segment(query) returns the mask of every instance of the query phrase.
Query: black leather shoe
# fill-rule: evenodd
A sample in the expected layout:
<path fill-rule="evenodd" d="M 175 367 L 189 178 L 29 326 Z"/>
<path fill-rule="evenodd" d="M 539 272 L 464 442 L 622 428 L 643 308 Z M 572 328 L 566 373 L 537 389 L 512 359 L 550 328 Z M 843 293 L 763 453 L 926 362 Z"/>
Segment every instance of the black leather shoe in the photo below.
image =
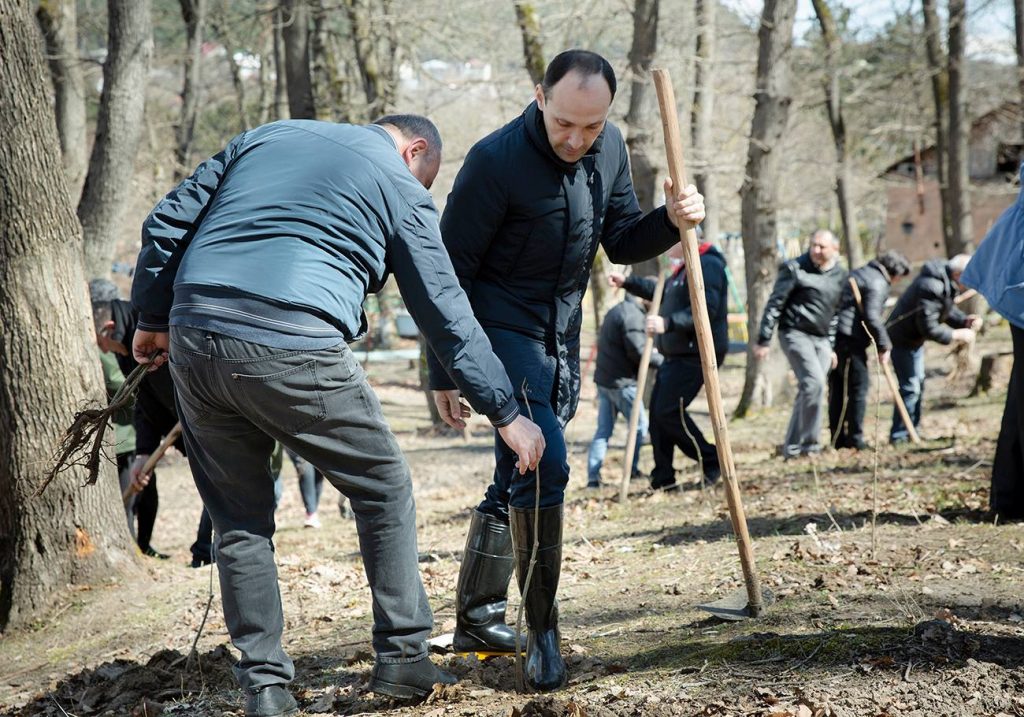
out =
<path fill-rule="evenodd" d="M 284 686 L 278 685 L 270 685 L 247 695 L 244 713 L 245 717 L 286 717 L 298 713 L 297 703 Z"/>
<path fill-rule="evenodd" d="M 162 553 L 156 550 L 151 546 L 149 546 L 142 550 L 142 554 L 145 556 L 165 560 L 169 559 L 170 556 Z"/>
<path fill-rule="evenodd" d="M 455 676 L 436 667 L 427 656 L 414 662 L 406 663 L 375 663 L 368 688 L 376 693 L 401 699 L 421 698 L 431 693 L 435 684 L 454 684 L 458 681 Z"/>

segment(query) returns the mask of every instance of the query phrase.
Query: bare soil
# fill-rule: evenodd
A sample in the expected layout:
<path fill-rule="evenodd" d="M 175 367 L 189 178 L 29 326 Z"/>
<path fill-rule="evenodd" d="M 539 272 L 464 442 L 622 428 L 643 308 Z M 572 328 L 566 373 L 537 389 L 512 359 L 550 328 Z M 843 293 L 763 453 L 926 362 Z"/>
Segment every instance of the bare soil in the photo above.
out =
<path fill-rule="evenodd" d="M 293 691 L 305 716 L 354 714 L 576 716 L 742 715 L 752 717 L 1024 715 L 1024 612 L 1020 596 L 1024 527 L 996 524 L 986 514 L 991 462 L 1005 395 L 1008 364 L 997 370 L 991 394 L 970 398 L 971 377 L 945 376 L 956 364 L 944 347 L 929 347 L 923 446 L 892 448 L 884 444 L 892 410 L 882 390 L 878 452 L 828 451 L 815 460 L 783 461 L 771 456 L 788 420 L 789 400 L 784 385 L 775 407 L 729 425 L 760 577 L 778 600 L 759 620 L 722 624 L 694 606 L 742 587 L 742 576 L 722 490 L 695 488 L 696 466 L 677 456 L 684 491 L 654 493 L 635 480 L 625 505 L 615 500 L 625 429 L 619 425 L 604 472 L 607 488 L 584 489 L 586 451 L 595 421 L 592 385 L 586 382 L 579 417 L 567 430 L 573 476 L 566 500 L 566 540 L 560 601 L 563 644 L 571 675 L 569 686 L 548 696 L 516 693 L 513 663 L 503 658 L 482 662 L 440 653 L 432 658 L 462 680 L 413 705 L 381 698 L 365 691 L 370 669 L 370 603 L 352 522 L 338 513 L 334 489 L 325 490 L 322 529 L 303 529 L 303 510 L 289 465 L 276 542 L 286 619 L 285 646 L 297 664 Z M 98 584 L 69 588 L 55 611 L 29 630 L 6 634 L 0 642 L 0 713 L 17 717 L 79 715 L 241 715 L 242 700 L 231 670 L 235 657 L 222 621 L 217 584 L 210 570 L 185 567 L 200 507 L 185 461 L 174 455 L 160 471 L 161 505 L 154 545 L 173 556 L 167 561 L 139 558 L 136 571 Z M 422 576 L 434 610 L 438 636 L 454 629 L 453 593 L 470 511 L 481 497 L 493 469 L 489 426 L 475 418 L 468 438 L 431 436 L 414 368 L 400 362 L 368 368 L 412 469 L 417 494 Z M 727 406 L 734 405 L 742 380 L 742 356 L 730 356 L 722 374 Z M 1008 332 L 998 327 L 981 343 L 978 353 L 1008 349 Z M 188 658 L 212 593 L 212 604 L 192 659 Z M 697 406 L 698 421 L 710 437 L 705 404 Z M 874 436 L 874 389 L 866 429 Z M 650 469 L 649 448 L 644 448 L 641 468 Z"/>

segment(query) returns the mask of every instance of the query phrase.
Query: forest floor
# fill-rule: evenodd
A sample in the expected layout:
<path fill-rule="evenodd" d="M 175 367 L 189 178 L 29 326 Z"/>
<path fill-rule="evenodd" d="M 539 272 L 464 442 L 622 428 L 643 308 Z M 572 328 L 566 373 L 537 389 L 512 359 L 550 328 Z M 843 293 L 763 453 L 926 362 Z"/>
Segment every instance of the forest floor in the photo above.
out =
<path fill-rule="evenodd" d="M 625 505 L 615 498 L 625 431 L 620 422 L 605 467 L 606 488 L 584 489 L 586 452 L 595 421 L 594 385 L 586 380 L 579 416 L 567 429 L 572 477 L 565 504 L 565 551 L 560 594 L 562 645 L 571 672 L 568 686 L 547 696 L 516 693 L 513 663 L 503 657 L 484 662 L 435 653 L 435 662 L 460 676 L 460 682 L 412 705 L 379 697 L 365 690 L 370 670 L 370 602 L 351 520 L 340 517 L 332 487 L 324 492 L 321 529 L 303 529 L 303 511 L 290 464 L 275 542 L 286 618 L 285 646 L 297 665 L 292 689 L 305 715 L 395 714 L 400 715 L 592 716 L 729 715 L 760 717 L 1024 715 L 1023 525 L 997 524 L 986 514 L 990 468 L 1005 395 L 1008 359 L 988 395 L 969 397 L 971 378 L 948 375 L 956 364 L 944 347 L 930 346 L 922 446 L 891 448 L 884 441 L 892 410 L 882 389 L 880 451 L 827 451 L 815 460 L 782 461 L 771 456 L 787 424 L 792 388 L 782 390 L 775 407 L 729 425 L 760 578 L 779 600 L 758 620 L 725 624 L 694 607 L 742 587 L 742 576 L 722 489 L 699 490 L 696 466 L 677 455 L 678 478 L 690 489 L 652 493 L 644 481 L 634 481 Z M 113 576 L 101 584 L 71 587 L 56 610 L 29 630 L 5 634 L 0 642 L 0 715 L 34 715 L 241 715 L 242 698 L 230 670 L 236 655 L 225 632 L 216 580 L 210 570 L 185 567 L 200 505 L 183 459 L 173 455 L 160 470 L 161 506 L 153 545 L 173 556 L 167 561 L 139 558 L 135 573 Z M 405 362 L 368 368 L 410 465 L 416 490 L 422 576 L 435 613 L 435 636 L 453 631 L 454 589 L 471 510 L 481 497 L 492 472 L 491 430 L 475 417 L 468 439 L 431 436 L 415 371 Z M 721 374 L 727 407 L 734 406 L 743 378 L 742 356 L 730 356 Z M 1008 330 L 990 330 L 978 353 L 1008 349 Z M 213 604 L 198 641 L 198 660 L 187 660 L 211 593 Z M 701 397 L 695 406 L 698 424 L 711 437 L 706 404 Z M 874 388 L 866 432 L 875 435 Z M 642 469 L 650 469 L 650 448 L 643 448 Z M 519 604 L 514 587 L 510 616 Z"/>

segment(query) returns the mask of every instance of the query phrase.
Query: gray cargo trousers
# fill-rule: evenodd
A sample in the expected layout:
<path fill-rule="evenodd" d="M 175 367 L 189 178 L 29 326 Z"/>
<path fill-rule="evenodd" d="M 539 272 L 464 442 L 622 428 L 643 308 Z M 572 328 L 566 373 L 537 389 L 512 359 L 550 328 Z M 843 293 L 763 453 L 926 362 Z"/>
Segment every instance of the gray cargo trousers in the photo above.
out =
<path fill-rule="evenodd" d="M 798 390 L 783 446 L 783 455 L 788 458 L 821 451 L 820 435 L 825 407 L 825 390 L 831 365 L 832 348 L 829 337 L 818 337 L 796 330 L 780 331 L 780 344 L 796 376 Z"/>
<path fill-rule="evenodd" d="M 170 327 L 170 365 L 192 471 L 198 490 L 213 521 L 224 616 L 232 642 L 242 655 L 234 671 L 242 688 L 249 691 L 288 682 L 294 677 L 294 665 L 282 648 L 283 615 L 274 555 L 274 486 L 269 464 L 275 439 L 314 465 L 352 502 L 363 562 L 372 595 L 373 645 L 379 663 L 413 662 L 425 656 L 432 615 L 418 569 L 415 508 L 409 471 L 361 367 L 344 343 L 326 350 L 300 351 L 277 349 L 198 329 Z"/>

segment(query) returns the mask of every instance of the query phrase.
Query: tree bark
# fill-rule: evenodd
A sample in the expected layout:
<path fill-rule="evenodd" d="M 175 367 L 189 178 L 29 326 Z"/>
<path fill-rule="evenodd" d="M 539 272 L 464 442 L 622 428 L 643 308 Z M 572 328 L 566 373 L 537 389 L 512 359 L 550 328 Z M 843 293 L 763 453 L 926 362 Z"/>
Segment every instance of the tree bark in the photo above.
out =
<path fill-rule="evenodd" d="M 33 498 L 51 449 L 70 422 L 75 408 L 103 396 L 103 384 L 87 306 L 80 228 L 66 195 L 58 151 L 59 142 L 45 82 L 46 72 L 29 0 L 0 0 L 0 82 L 6 97 L 0 104 L 0 167 L 0 216 L 5 217 L 0 239 L 0 416 L 0 596 L 0 630 L 25 626 L 60 599 L 68 583 L 83 582 L 130 564 L 132 554 L 113 469 L 105 465 L 96 487 L 79 489 L 86 476 L 83 469 L 57 479 L 41 497 Z"/>
<path fill-rule="evenodd" d="M 81 194 L 88 164 L 87 126 L 84 78 L 78 53 L 76 6 L 75 0 L 43 0 L 39 5 L 36 16 L 44 37 L 51 76 L 54 88 L 55 112 L 65 174 L 70 202 L 76 203 Z"/>
<path fill-rule="evenodd" d="M 233 34 L 228 28 L 228 23 L 224 21 L 223 16 L 218 16 L 210 20 L 211 30 L 220 40 L 225 49 L 225 57 L 236 98 L 236 106 L 238 117 L 238 128 L 239 132 L 249 129 L 251 125 L 247 103 L 247 92 L 241 74 L 241 68 L 235 58 L 239 46 Z M 261 55 L 259 72 L 261 91 L 263 87 L 262 80 L 266 58 Z M 261 104 L 263 98 L 261 93 Z"/>
<path fill-rule="evenodd" d="M 968 150 L 970 122 L 967 116 L 965 82 L 965 54 L 967 17 L 965 0 L 950 0 L 949 5 L 948 75 L 949 79 L 949 186 L 951 233 L 951 242 L 947 247 L 948 256 L 972 252 L 974 246 L 970 199 L 969 164 Z"/>
<path fill-rule="evenodd" d="M 831 128 L 836 152 L 835 188 L 842 226 L 843 248 L 847 256 L 849 268 L 854 269 L 863 264 L 863 254 L 850 187 L 850 170 L 847 149 L 848 140 L 843 111 L 839 64 L 841 43 L 831 9 L 825 0 L 812 0 L 822 33 L 826 54 L 825 102 L 827 114 Z"/>
<path fill-rule="evenodd" d="M 761 316 L 776 275 L 777 263 L 777 232 L 778 186 L 781 176 L 781 140 L 787 129 L 792 98 L 790 92 L 790 59 L 796 0 L 766 0 L 760 22 L 755 105 L 744 181 L 741 191 L 741 216 L 747 288 L 748 344 L 745 384 L 736 412 L 737 417 L 744 417 L 754 403 L 770 403 L 770 387 L 761 364 L 753 355 Z"/>
<path fill-rule="evenodd" d="M 183 64 L 183 85 L 181 95 L 181 113 L 176 130 L 175 167 L 174 180 L 176 184 L 193 171 L 192 153 L 199 102 L 199 91 L 202 37 L 204 27 L 206 10 L 206 0 L 179 0 L 182 16 L 186 29 L 187 46 Z M 229 56 L 229 61 L 233 63 L 233 58 Z"/>
<path fill-rule="evenodd" d="M 376 27 L 368 0 L 345 0 L 352 34 L 356 63 L 366 99 L 365 120 L 370 121 L 386 113 L 393 106 L 397 87 L 394 58 L 398 49 L 397 30 L 390 18 L 390 2 L 382 2 L 379 22 L 385 23 L 385 32 L 381 33 Z M 388 40 L 387 46 L 380 45 L 380 37 Z"/>
<path fill-rule="evenodd" d="M 937 178 L 939 184 L 944 245 L 949 253 L 952 244 L 951 221 L 947 159 L 948 137 L 947 109 L 949 89 L 945 58 L 941 43 L 941 28 L 936 6 L 936 0 L 922 0 L 926 45 L 926 53 L 931 79 L 932 94 L 935 113 L 935 147 Z"/>
<path fill-rule="evenodd" d="M 534 3 L 515 1 L 514 6 L 517 20 L 520 30 L 523 43 L 524 61 L 528 73 L 534 85 L 541 85 L 546 67 L 540 34 L 540 25 Z"/>
<path fill-rule="evenodd" d="M 282 0 L 281 6 L 282 32 L 284 47 L 284 66 L 287 79 L 287 93 L 289 114 L 292 119 L 315 119 L 316 115 L 310 65 L 310 33 L 307 0 Z"/>
<path fill-rule="evenodd" d="M 650 70 L 656 54 L 659 10 L 660 0 L 635 0 L 633 12 L 633 32 L 631 48 L 629 52 L 630 98 L 626 119 L 628 129 L 627 142 L 633 184 L 641 210 L 646 213 L 653 209 L 658 180 L 658 166 L 653 159 L 655 150 L 654 132 L 656 99 L 652 90 L 652 81 Z M 632 265 L 633 273 L 640 276 L 653 275 L 658 271 L 657 258 Z"/>
<path fill-rule="evenodd" d="M 1018 85 L 1018 102 L 1024 111 L 1024 0 L 1014 0 L 1014 19 Z M 1022 137 L 1024 137 L 1024 112 L 1022 112 Z"/>
<path fill-rule="evenodd" d="M 136 154 L 143 127 L 145 92 L 153 46 L 150 0 L 108 0 L 108 53 L 103 72 L 104 81 L 94 143 L 87 176 L 77 212 L 84 236 L 85 269 L 88 277 L 104 277 L 109 274 L 125 208 L 134 191 L 132 184 Z"/>
<path fill-rule="evenodd" d="M 313 17 L 312 58 L 313 85 L 316 96 L 315 101 L 318 112 L 318 119 L 351 122 L 352 118 L 343 99 L 344 81 L 338 71 L 338 62 L 331 40 L 328 19 L 328 10 L 324 4 L 324 0 L 315 0 Z"/>
<path fill-rule="evenodd" d="M 714 148 L 713 141 L 713 125 L 715 94 L 715 83 L 717 0 L 696 0 L 696 22 L 697 28 L 694 99 L 691 114 L 691 135 L 694 159 L 692 163 L 695 184 L 705 199 L 706 217 L 702 224 L 705 237 L 711 241 L 717 240 L 720 232 L 719 220 L 720 208 L 716 178 L 713 169 Z"/>
<path fill-rule="evenodd" d="M 284 53 L 283 24 L 284 24 L 282 7 L 278 4 L 272 16 L 272 30 L 273 34 L 272 45 L 274 72 L 275 78 L 273 108 L 268 119 L 279 120 L 288 118 L 288 106 L 286 82 L 287 71 L 285 66 Z"/>

